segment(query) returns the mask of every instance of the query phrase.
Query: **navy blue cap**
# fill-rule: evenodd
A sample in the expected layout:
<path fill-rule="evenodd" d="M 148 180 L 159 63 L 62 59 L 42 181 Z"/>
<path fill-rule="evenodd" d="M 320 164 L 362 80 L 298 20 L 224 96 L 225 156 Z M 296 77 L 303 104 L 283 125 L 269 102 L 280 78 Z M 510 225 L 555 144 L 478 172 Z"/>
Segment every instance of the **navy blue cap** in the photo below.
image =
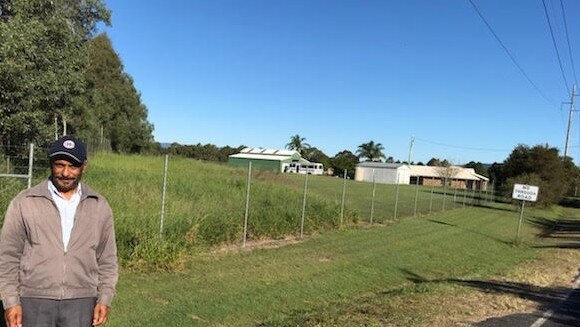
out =
<path fill-rule="evenodd" d="M 80 166 L 86 161 L 87 157 L 87 152 L 85 144 L 73 136 L 69 136 L 62 137 L 53 143 L 50 147 L 48 156 L 52 160 L 62 157 L 66 159 L 72 160 L 72 162 Z"/>

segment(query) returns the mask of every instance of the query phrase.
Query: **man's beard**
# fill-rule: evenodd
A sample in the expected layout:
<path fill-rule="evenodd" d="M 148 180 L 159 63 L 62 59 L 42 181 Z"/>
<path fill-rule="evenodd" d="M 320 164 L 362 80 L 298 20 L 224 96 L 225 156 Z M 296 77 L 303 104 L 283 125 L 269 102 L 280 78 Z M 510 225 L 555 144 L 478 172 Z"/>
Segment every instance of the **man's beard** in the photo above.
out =
<path fill-rule="evenodd" d="M 61 192 L 65 193 L 70 191 L 76 189 L 78 185 L 80 182 L 82 175 L 82 173 L 74 177 L 69 177 L 65 178 L 61 176 L 57 175 L 51 175 L 51 179 L 54 185 L 59 192 Z"/>

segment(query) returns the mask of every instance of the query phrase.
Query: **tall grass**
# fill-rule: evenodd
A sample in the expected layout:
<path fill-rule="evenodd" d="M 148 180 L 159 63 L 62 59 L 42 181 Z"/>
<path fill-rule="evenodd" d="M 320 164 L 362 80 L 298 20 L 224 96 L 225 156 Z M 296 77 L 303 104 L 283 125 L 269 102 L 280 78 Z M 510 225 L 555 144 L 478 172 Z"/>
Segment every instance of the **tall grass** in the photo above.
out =
<path fill-rule="evenodd" d="M 169 160 L 163 228 L 161 232 L 161 206 L 164 165 L 163 157 L 139 156 L 125 156 L 110 154 L 101 154 L 91 159 L 85 179 L 88 184 L 108 198 L 115 216 L 119 255 L 124 264 L 137 267 L 148 266 L 170 269 L 181 263 L 186 253 L 198 249 L 225 243 L 238 243 L 242 240 L 246 190 L 247 171 L 226 166 L 177 157 L 173 157 Z M 286 184 L 284 179 L 275 174 L 256 171 L 252 177 L 248 231 L 250 239 L 277 238 L 299 233 L 302 208 L 302 191 Z M 307 200 L 306 232 L 311 232 L 338 226 L 338 206 L 321 197 L 313 196 Z"/>
<path fill-rule="evenodd" d="M 135 155 L 131 156 L 102 153 L 95 153 L 90 157 L 88 169 L 83 178 L 86 183 L 109 199 L 115 218 L 119 256 L 123 265 L 127 267 L 170 270 L 180 267 L 188 253 L 218 245 L 240 243 L 243 238 L 243 228 L 247 182 L 247 169 L 237 169 L 224 165 L 171 156 L 169 162 L 165 204 L 162 227 L 161 217 L 164 165 L 164 157 Z M 377 184 L 375 188 L 375 199 L 372 203 L 373 184 L 348 180 L 345 189 L 343 179 L 324 176 L 308 176 L 309 180 L 306 200 L 304 228 L 305 233 L 313 233 L 359 222 L 370 222 L 387 223 L 395 218 L 465 206 L 473 203 L 472 194 L 464 191 L 449 190 L 411 185 L 393 185 Z M 305 175 L 279 174 L 255 170 L 252 175 L 248 224 L 248 240 L 254 240 L 283 238 L 289 235 L 299 235 L 301 228 Z M 25 187 L 25 182 L 0 178 L 0 188 L 4 190 L 0 196 L 0 205 L 4 210 L 12 197 Z M 36 167 L 35 183 L 49 175 L 48 162 L 44 160 L 41 167 Z M 341 207 L 343 188 L 345 192 L 344 214 L 341 218 Z"/>

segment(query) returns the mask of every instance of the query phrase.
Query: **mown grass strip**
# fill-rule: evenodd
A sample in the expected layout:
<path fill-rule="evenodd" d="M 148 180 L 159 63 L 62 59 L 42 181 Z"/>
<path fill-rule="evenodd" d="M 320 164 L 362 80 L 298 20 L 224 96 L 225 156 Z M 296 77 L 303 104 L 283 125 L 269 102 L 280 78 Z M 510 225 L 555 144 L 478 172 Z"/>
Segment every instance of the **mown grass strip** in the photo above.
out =
<path fill-rule="evenodd" d="M 515 230 L 517 212 L 480 208 L 467 208 L 436 214 L 422 219 L 406 219 L 391 225 L 374 228 L 329 232 L 309 238 L 305 242 L 276 249 L 267 249 L 210 256 L 197 256 L 191 259 L 183 273 L 147 275 L 127 272 L 122 275 L 111 326 L 139 325 L 150 326 L 161 324 L 176 326 L 284 326 L 301 321 L 299 312 L 325 312 L 323 308 L 359 300 L 364 302 L 365 294 L 387 294 L 411 288 L 416 293 L 416 280 L 442 280 L 466 278 L 480 278 L 510 270 L 522 262 L 533 257 L 540 250 L 527 246 L 540 241 L 533 237 L 538 230 L 531 226 L 524 228 L 525 245 L 516 247 L 511 244 Z M 552 213 L 548 212 L 544 215 L 549 218 Z"/>

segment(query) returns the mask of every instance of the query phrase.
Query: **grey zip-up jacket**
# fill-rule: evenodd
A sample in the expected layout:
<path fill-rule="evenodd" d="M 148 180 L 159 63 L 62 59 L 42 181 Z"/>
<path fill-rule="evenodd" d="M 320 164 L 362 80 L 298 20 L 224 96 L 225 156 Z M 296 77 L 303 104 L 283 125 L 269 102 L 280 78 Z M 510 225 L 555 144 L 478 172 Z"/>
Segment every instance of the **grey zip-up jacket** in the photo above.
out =
<path fill-rule="evenodd" d="M 4 309 L 20 304 L 20 297 L 31 297 L 51 299 L 68 299 L 90 297 L 97 297 L 97 303 L 110 306 L 118 277 L 116 246 L 112 211 L 106 199 L 83 184 L 82 196 L 76 212 L 68 248 L 65 253 L 62 237 L 61 220 L 57 207 L 48 191 L 48 180 L 32 188 L 22 192 L 12 200 L 8 207 L 0 237 L 0 292 Z"/>

